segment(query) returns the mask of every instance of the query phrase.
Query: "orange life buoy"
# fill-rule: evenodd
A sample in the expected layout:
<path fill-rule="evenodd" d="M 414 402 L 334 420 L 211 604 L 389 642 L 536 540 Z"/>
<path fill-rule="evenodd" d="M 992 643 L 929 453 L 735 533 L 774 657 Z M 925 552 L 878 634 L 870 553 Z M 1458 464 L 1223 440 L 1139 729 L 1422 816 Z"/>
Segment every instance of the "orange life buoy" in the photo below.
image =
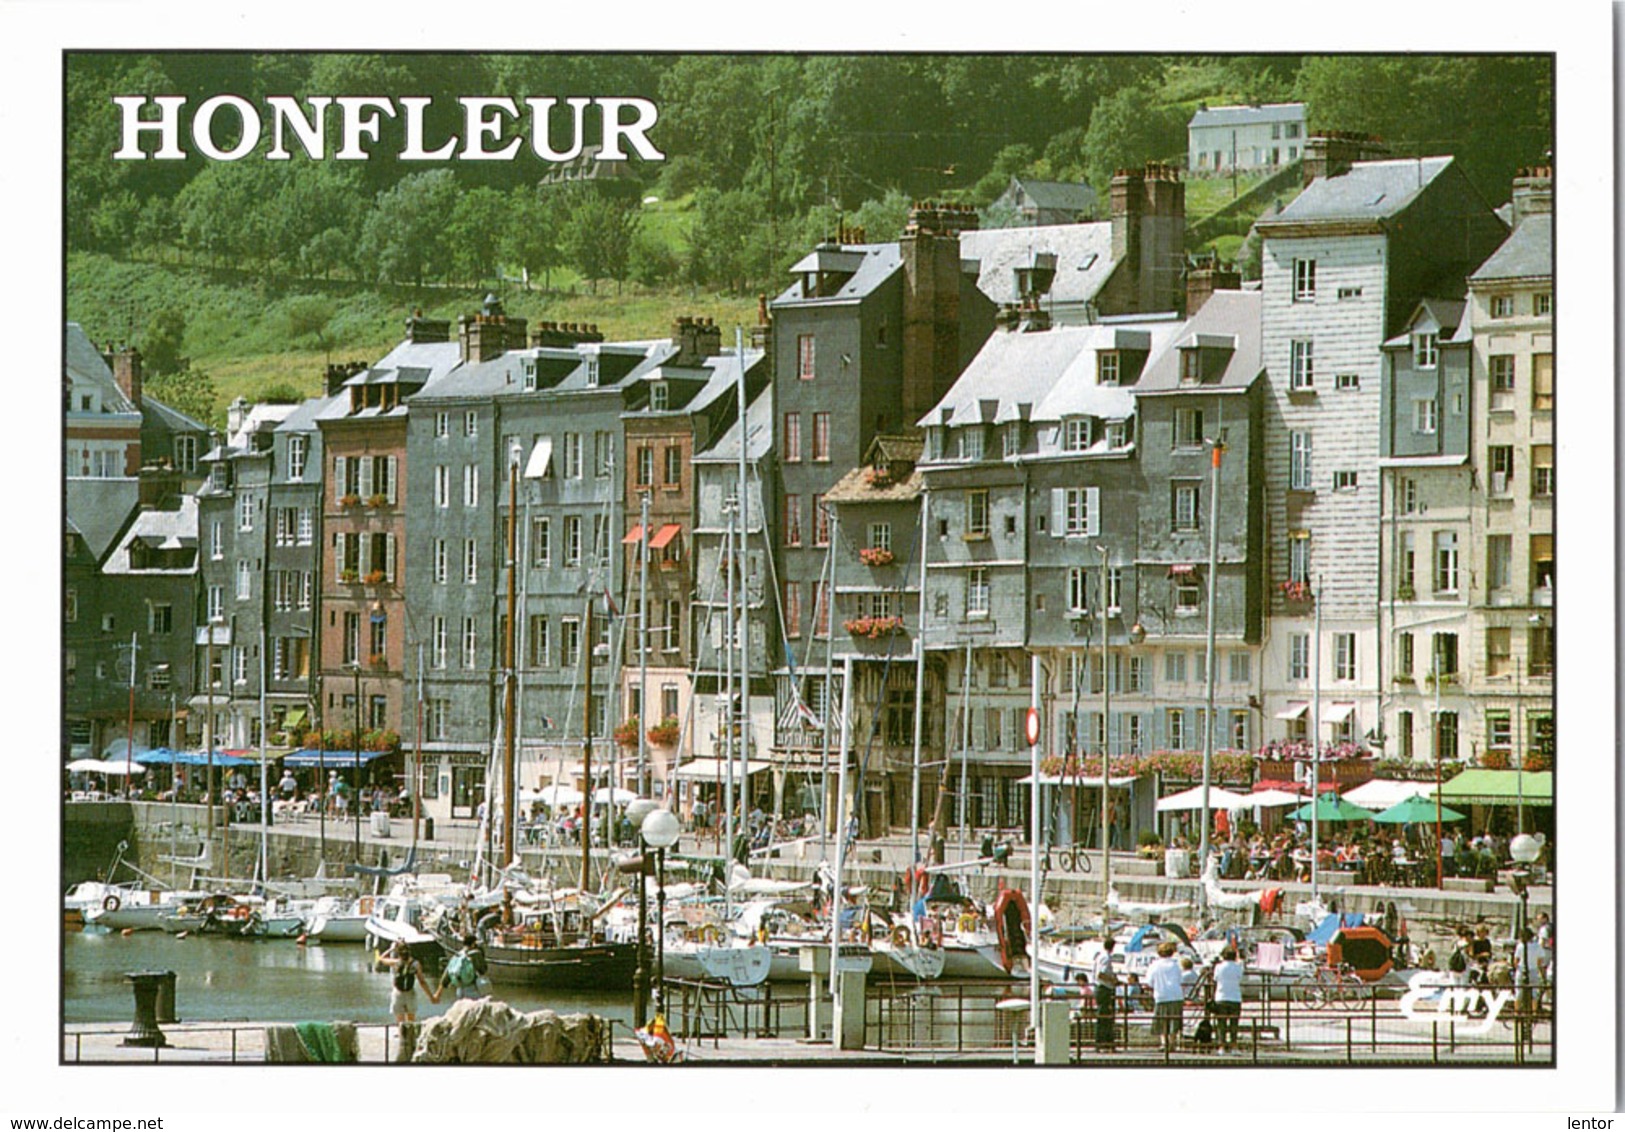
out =
<path fill-rule="evenodd" d="M 909 945 L 909 936 L 908 929 L 902 925 L 895 925 L 890 934 L 890 941 L 894 947 L 905 947 Z"/>
<path fill-rule="evenodd" d="M 1021 928 L 1030 935 L 1031 931 L 1031 917 L 1025 897 L 1019 889 L 1007 888 L 1001 890 L 993 908 L 992 916 L 999 941 L 1001 964 L 1008 973 L 1012 971 L 1021 949 L 1013 947 L 1014 943 L 1006 923 L 1012 908 L 1018 917 Z"/>

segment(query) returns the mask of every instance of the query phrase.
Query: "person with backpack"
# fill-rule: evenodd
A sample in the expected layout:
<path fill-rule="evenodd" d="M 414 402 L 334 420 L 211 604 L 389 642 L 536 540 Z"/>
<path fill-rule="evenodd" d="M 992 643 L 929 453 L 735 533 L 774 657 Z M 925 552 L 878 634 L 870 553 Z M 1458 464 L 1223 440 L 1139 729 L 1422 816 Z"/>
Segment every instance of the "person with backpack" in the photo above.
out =
<path fill-rule="evenodd" d="M 452 988 L 456 999 L 470 999 L 480 997 L 478 983 L 486 968 L 485 956 L 471 933 L 463 938 L 463 945 L 449 960 L 441 977 L 440 988 L 442 992 L 448 987 Z"/>
<path fill-rule="evenodd" d="M 398 1024 L 415 1022 L 417 1010 L 417 984 L 422 981 L 432 1003 L 438 1003 L 440 998 L 439 989 L 429 989 L 420 962 L 401 941 L 395 941 L 381 960 L 382 964 L 391 969 L 390 1011 Z"/>
<path fill-rule="evenodd" d="M 1115 1022 L 1117 975 L 1113 962 L 1114 938 L 1106 934 L 1092 966 L 1091 974 L 1094 985 L 1096 1009 L 1096 1026 L 1095 1041 L 1097 1050 L 1112 1050 L 1115 1046 Z"/>

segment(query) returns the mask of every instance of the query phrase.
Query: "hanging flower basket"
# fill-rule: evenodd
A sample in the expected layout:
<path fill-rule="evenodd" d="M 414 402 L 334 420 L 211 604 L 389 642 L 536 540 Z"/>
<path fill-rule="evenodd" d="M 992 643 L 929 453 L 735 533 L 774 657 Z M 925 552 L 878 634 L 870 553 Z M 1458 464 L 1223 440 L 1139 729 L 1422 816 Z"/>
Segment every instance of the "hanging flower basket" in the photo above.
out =
<path fill-rule="evenodd" d="M 893 480 L 891 469 L 885 465 L 875 465 L 865 470 L 864 479 L 868 486 L 878 489 L 882 489 L 892 486 Z"/>
<path fill-rule="evenodd" d="M 388 660 L 386 655 L 382 653 L 375 653 L 370 656 L 369 661 L 372 668 L 382 671 L 388 668 Z"/>
<path fill-rule="evenodd" d="M 680 730 L 679 721 L 676 716 L 668 716 L 664 720 L 648 729 L 646 736 L 650 743 L 657 746 L 667 747 L 674 746 L 679 738 Z"/>
<path fill-rule="evenodd" d="M 876 547 L 866 547 L 859 550 L 860 561 L 865 565 L 871 567 L 882 567 L 892 564 L 895 560 L 894 552 L 888 548 Z"/>
<path fill-rule="evenodd" d="M 903 631 L 903 618 L 899 616 L 868 617 L 864 616 L 843 621 L 843 626 L 848 633 L 855 638 L 867 638 L 877 640 Z"/>
<path fill-rule="evenodd" d="M 340 583 L 353 584 L 359 580 L 358 573 L 354 570 L 341 570 L 339 577 Z"/>
<path fill-rule="evenodd" d="M 368 507 L 376 509 L 387 506 L 387 495 L 383 493 L 375 493 L 368 497 L 366 501 Z"/>
<path fill-rule="evenodd" d="M 371 571 L 366 575 L 365 580 L 366 584 L 375 586 L 384 583 L 386 575 L 384 571 L 380 569 L 376 569 Z"/>
<path fill-rule="evenodd" d="M 346 494 L 341 497 L 339 501 L 341 506 L 346 507 L 353 507 L 359 505 L 360 501 L 360 497 L 355 494 Z"/>
<path fill-rule="evenodd" d="M 1490 749 L 1483 752 L 1480 757 L 1480 764 L 1483 768 L 1498 770 L 1510 769 L 1510 757 L 1506 751 L 1498 749 Z"/>
<path fill-rule="evenodd" d="M 1308 581 L 1296 581 L 1290 580 L 1281 583 L 1279 589 L 1288 602 L 1308 602 L 1313 597 Z"/>
<path fill-rule="evenodd" d="M 632 748 L 637 746 L 640 724 L 638 719 L 634 717 L 625 721 L 614 729 L 613 736 L 616 743 L 623 747 Z"/>

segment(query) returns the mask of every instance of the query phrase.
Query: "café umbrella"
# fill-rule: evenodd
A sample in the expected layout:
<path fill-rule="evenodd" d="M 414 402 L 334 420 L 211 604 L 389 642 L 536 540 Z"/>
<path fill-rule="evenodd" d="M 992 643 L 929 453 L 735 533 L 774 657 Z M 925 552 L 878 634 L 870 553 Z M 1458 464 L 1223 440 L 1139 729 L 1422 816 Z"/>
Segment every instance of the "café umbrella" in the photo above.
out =
<path fill-rule="evenodd" d="M 1340 798 L 1334 793 L 1322 793 L 1313 805 L 1305 804 L 1287 815 L 1289 820 L 1297 821 L 1344 822 L 1372 820 L 1375 816 L 1372 812 Z"/>
<path fill-rule="evenodd" d="M 128 774 L 142 774 L 146 769 L 141 765 L 120 760 L 115 761 L 111 760 L 106 761 L 88 758 L 81 758 L 68 763 L 65 769 L 71 773 L 97 773 L 121 776 Z"/>
<path fill-rule="evenodd" d="M 1373 820 L 1388 824 L 1431 824 L 1437 820 L 1447 822 L 1463 820 L 1465 815 L 1448 807 L 1441 807 L 1433 800 L 1420 795 L 1415 795 L 1395 804 L 1375 816 Z"/>

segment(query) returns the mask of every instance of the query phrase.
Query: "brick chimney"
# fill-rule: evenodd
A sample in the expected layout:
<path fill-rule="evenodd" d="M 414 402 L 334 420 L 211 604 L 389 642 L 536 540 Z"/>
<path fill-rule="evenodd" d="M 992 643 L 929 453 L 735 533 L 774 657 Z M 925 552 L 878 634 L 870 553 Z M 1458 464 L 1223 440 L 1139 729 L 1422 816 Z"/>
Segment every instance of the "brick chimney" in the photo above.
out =
<path fill-rule="evenodd" d="M 1356 162 L 1371 160 L 1387 155 L 1387 148 L 1373 135 L 1357 132 L 1326 130 L 1313 135 L 1307 139 L 1302 163 L 1302 183 L 1306 186 L 1316 179 L 1335 177 L 1348 172 Z"/>
<path fill-rule="evenodd" d="M 424 317 L 421 308 L 417 308 L 405 321 L 405 340 L 416 343 L 444 343 L 450 341 L 450 321 L 442 319 L 428 319 Z"/>
<path fill-rule="evenodd" d="M 1549 165 L 1521 168 L 1513 182 L 1512 199 L 1512 225 L 1515 229 L 1526 217 L 1536 214 L 1550 214 L 1553 210 L 1553 167 Z"/>
<path fill-rule="evenodd" d="M 700 367 L 707 358 L 721 354 L 721 332 L 710 318 L 696 318 L 688 316 L 678 316 L 673 326 L 671 338 L 678 351 L 667 364 L 685 367 Z"/>
<path fill-rule="evenodd" d="M 479 314 L 460 316 L 458 323 L 462 359 L 464 363 L 490 361 L 511 349 L 523 349 L 526 343 L 526 320 L 506 316 L 502 303 L 494 294 L 487 294 Z"/>
<path fill-rule="evenodd" d="M 1185 187 L 1176 168 L 1162 163 L 1147 163 L 1143 168 L 1117 170 L 1110 183 L 1110 204 L 1113 260 L 1118 264 L 1113 280 L 1112 313 L 1143 313 L 1178 310 L 1184 299 L 1181 275 L 1184 263 Z"/>
<path fill-rule="evenodd" d="M 960 290 L 961 262 L 959 233 L 980 227 L 976 212 L 967 206 L 918 201 L 912 208 L 899 245 L 904 275 L 902 346 L 902 421 L 910 427 L 942 399 L 959 373 Z"/>
<path fill-rule="evenodd" d="M 240 395 L 231 401 L 228 407 L 227 436 L 235 436 L 240 432 L 250 409 L 250 405 L 246 398 Z"/>
<path fill-rule="evenodd" d="M 324 386 L 326 395 L 331 396 L 339 392 L 346 380 L 368 368 L 368 363 L 357 359 L 346 363 L 328 364 L 325 371 Z"/>
<path fill-rule="evenodd" d="M 1195 315 L 1216 290 L 1236 291 L 1241 289 L 1241 274 L 1234 264 L 1223 264 L 1213 258 L 1188 265 L 1186 273 L 1185 304 L 1185 317 Z"/>
<path fill-rule="evenodd" d="M 605 340 L 597 324 L 567 323 L 548 320 L 540 322 L 535 330 L 531 331 L 529 340 L 531 347 L 544 348 L 571 348 L 582 343 L 600 343 Z"/>
<path fill-rule="evenodd" d="M 110 364 L 115 381 L 120 389 L 139 410 L 142 406 L 142 361 L 140 352 L 133 346 L 129 346 L 111 355 Z"/>

